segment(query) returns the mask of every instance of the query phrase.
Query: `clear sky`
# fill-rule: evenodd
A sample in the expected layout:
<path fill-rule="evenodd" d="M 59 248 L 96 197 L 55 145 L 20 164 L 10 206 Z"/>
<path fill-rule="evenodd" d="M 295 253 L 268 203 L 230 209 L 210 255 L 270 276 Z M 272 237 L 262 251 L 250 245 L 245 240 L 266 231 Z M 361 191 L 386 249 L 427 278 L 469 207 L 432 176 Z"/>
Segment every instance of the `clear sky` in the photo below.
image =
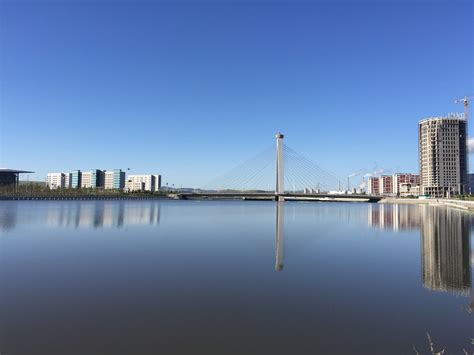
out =
<path fill-rule="evenodd" d="M 47 172 L 93 169 L 131 168 L 130 173 L 162 173 L 164 182 L 187 186 L 201 186 L 274 143 L 274 133 L 282 131 L 289 146 L 342 177 L 361 169 L 383 168 L 389 171 L 418 171 L 417 123 L 420 119 L 462 110 L 462 105 L 454 105 L 454 99 L 474 93 L 474 6 L 472 1 L 403 0 L 371 1 L 198 1 L 42 1 L 2 0 L 0 4 L 1 96 L 1 137 L 0 166 L 35 171 L 34 180 L 44 180 Z"/>

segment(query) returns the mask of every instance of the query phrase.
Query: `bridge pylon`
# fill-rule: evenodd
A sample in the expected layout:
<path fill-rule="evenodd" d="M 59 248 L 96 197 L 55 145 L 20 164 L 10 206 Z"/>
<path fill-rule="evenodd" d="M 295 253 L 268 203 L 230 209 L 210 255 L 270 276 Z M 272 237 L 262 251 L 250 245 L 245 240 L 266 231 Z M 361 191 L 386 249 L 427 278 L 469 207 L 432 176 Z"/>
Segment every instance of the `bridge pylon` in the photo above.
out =
<path fill-rule="evenodd" d="M 284 135 L 281 133 L 277 133 L 275 137 L 276 139 L 276 186 L 275 193 L 277 201 L 283 201 L 284 199 L 282 195 L 284 194 L 284 174 L 283 151 L 283 141 Z"/>

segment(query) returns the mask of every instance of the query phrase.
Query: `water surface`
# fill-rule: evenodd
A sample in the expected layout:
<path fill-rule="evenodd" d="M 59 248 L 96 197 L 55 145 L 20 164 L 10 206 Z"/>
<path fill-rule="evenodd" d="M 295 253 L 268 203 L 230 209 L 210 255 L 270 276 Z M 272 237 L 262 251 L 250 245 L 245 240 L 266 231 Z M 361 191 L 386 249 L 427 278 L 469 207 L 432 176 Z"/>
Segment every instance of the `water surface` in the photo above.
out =
<path fill-rule="evenodd" d="M 226 201 L 5 201 L 0 204 L 0 354 L 345 354 L 414 354 L 413 345 L 423 354 L 428 351 L 426 333 L 430 333 L 436 347 L 447 348 L 449 353 L 462 353 L 463 348 L 471 352 L 472 320 L 471 216 L 459 210 L 415 205 L 392 205 L 345 203 Z"/>

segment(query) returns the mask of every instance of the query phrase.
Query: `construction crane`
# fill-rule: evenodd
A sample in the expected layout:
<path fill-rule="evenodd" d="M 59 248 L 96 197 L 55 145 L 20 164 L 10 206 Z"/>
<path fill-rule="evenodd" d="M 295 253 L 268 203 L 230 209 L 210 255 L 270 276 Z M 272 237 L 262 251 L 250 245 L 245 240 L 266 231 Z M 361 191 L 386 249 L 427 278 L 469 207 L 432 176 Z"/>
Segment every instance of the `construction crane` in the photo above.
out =
<path fill-rule="evenodd" d="M 464 119 L 467 120 L 468 112 L 468 104 L 469 100 L 474 99 L 474 96 L 468 97 L 466 96 L 463 98 L 455 100 L 455 103 L 463 103 L 464 109 Z"/>

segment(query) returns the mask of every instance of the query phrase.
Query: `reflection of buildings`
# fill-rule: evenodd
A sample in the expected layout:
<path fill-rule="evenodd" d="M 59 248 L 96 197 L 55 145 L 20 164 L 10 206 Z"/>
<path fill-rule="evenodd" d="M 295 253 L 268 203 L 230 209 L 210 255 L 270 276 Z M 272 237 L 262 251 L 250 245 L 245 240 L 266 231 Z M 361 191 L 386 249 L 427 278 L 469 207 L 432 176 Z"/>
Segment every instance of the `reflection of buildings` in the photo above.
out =
<path fill-rule="evenodd" d="M 151 224 L 159 224 L 160 220 L 160 204 L 156 202 L 151 202 L 129 203 L 96 201 L 91 203 L 85 203 L 65 205 L 58 209 L 47 209 L 47 216 L 48 226 L 73 226 L 81 228 L 87 228 L 91 227 L 98 228 L 110 228 L 130 225 Z"/>
<path fill-rule="evenodd" d="M 14 228 L 16 224 L 17 214 L 17 206 L 15 203 L 13 206 L 8 204 L 0 204 L 0 230 L 9 230 Z"/>
<path fill-rule="evenodd" d="M 420 228 L 422 277 L 423 286 L 432 290 L 447 291 L 457 294 L 468 295 L 471 287 L 470 250 L 470 242 L 471 220 L 474 221 L 467 212 L 456 209 L 422 205 L 368 204 L 368 226 L 377 227 L 383 229 L 403 230 Z"/>
<path fill-rule="evenodd" d="M 145 202 L 145 201 L 136 202 L 108 201 L 89 201 L 85 202 L 65 201 L 51 203 L 45 202 L 39 213 L 35 213 L 34 215 L 21 213 L 17 209 L 17 204 L 13 202 L 7 204 L 0 205 L 0 230 L 14 229 L 17 223 L 26 225 L 31 224 L 44 223 L 49 226 L 54 227 L 97 228 L 116 228 L 129 225 L 160 224 L 160 202 L 156 201 Z"/>
<path fill-rule="evenodd" d="M 276 246 L 275 255 L 276 253 L 275 260 L 275 271 L 280 271 L 284 268 L 283 261 L 283 239 L 284 217 L 284 202 L 281 201 L 276 203 Z"/>
<path fill-rule="evenodd" d="M 470 226 L 469 215 L 464 212 L 450 208 L 434 208 L 423 205 L 422 210 L 421 229 L 421 243 L 422 273 L 423 285 L 427 288 L 434 290 L 445 291 L 449 291 L 457 294 L 468 295 L 471 284 L 470 255 Z"/>
<path fill-rule="evenodd" d="M 368 222 L 369 226 L 376 227 L 383 229 L 388 228 L 395 230 L 406 230 L 419 228 L 420 224 L 420 211 L 416 206 L 392 204 L 368 204 Z"/>

